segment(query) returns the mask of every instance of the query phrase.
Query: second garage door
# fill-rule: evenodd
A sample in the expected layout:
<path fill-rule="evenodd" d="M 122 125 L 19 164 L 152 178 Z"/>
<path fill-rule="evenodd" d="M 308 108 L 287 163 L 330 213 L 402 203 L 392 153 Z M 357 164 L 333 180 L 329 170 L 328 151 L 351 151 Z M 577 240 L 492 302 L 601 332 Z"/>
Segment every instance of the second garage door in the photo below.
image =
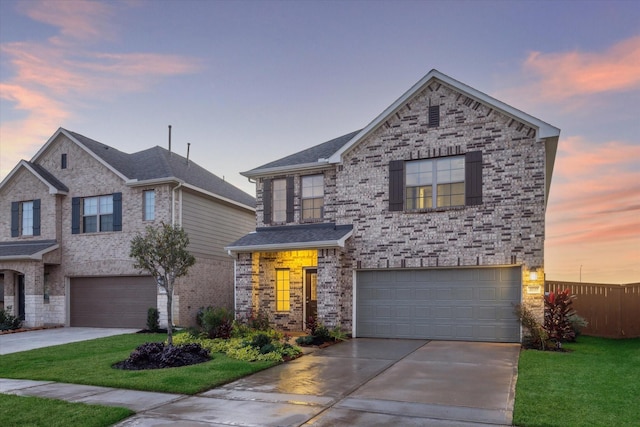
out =
<path fill-rule="evenodd" d="M 520 303 L 521 283 L 521 269 L 517 267 L 499 268 L 465 268 L 455 269 L 362 271 L 357 273 L 356 298 L 356 336 L 361 337 L 432 339 L 501 342 L 520 342 L 520 325 L 513 311 L 514 305 Z"/>
<path fill-rule="evenodd" d="M 139 328 L 143 329 L 146 325 L 148 308 L 157 306 L 157 285 L 152 277 L 99 277 L 71 278 L 70 283 L 70 326 Z"/>

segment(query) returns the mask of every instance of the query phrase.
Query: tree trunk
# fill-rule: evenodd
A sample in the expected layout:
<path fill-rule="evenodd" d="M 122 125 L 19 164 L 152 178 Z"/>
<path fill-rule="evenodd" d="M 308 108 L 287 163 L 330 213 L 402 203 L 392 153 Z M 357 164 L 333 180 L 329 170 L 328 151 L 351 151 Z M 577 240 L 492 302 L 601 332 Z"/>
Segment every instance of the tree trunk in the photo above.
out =
<path fill-rule="evenodd" d="M 172 317 L 172 304 L 173 294 L 173 290 L 166 289 L 167 299 L 167 338 L 168 346 L 173 346 L 172 337 L 172 324 L 173 326 Z"/>

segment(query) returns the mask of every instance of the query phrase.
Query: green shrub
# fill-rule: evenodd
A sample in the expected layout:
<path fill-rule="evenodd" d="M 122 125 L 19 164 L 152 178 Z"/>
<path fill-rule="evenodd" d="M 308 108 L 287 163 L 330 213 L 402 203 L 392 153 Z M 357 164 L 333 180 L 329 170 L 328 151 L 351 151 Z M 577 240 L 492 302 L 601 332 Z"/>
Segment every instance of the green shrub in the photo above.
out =
<path fill-rule="evenodd" d="M 259 349 L 271 343 L 272 339 L 266 334 L 262 333 L 257 333 L 259 334 L 254 335 L 250 343 L 250 345 L 254 347 Z"/>
<path fill-rule="evenodd" d="M 158 309 L 154 307 L 150 307 L 148 310 L 147 319 L 147 330 L 152 331 L 150 332 L 155 332 L 159 331 L 160 327 L 159 326 L 159 313 Z"/>
<path fill-rule="evenodd" d="M 348 339 L 349 335 L 345 332 L 344 332 L 340 326 L 335 326 L 330 332 L 330 338 L 335 341 L 344 341 Z"/>
<path fill-rule="evenodd" d="M 234 316 L 232 312 L 223 307 L 213 308 L 209 307 L 204 309 L 201 314 L 199 313 L 202 332 L 209 338 L 230 338 L 233 328 L 234 320 Z"/>
<path fill-rule="evenodd" d="M 547 345 L 548 335 L 543 326 L 536 318 L 531 311 L 519 304 L 514 307 L 514 312 L 520 321 L 521 325 L 525 328 L 528 333 L 524 338 L 524 343 L 525 347 L 535 348 L 541 350 L 545 350 Z"/>
<path fill-rule="evenodd" d="M 247 319 L 247 323 L 248 327 L 255 330 L 264 331 L 271 329 L 270 322 L 268 315 L 261 311 L 256 315 L 252 315 Z"/>
<path fill-rule="evenodd" d="M 301 336 L 299 337 L 295 340 L 298 345 L 312 345 L 314 341 L 314 337 L 310 335 L 306 335 L 308 336 Z"/>
<path fill-rule="evenodd" d="M 250 334 L 244 337 L 237 337 L 226 339 L 217 338 L 212 340 L 202 336 L 197 336 L 187 333 L 183 333 L 177 334 L 174 338 L 174 345 L 189 343 L 197 343 L 212 353 L 222 353 L 234 359 L 251 362 L 256 361 L 273 361 L 280 362 L 287 358 L 293 358 L 299 356 L 302 352 L 299 348 L 286 344 L 280 343 L 281 335 L 270 331 L 266 333 L 257 331 Z M 265 337 L 255 338 L 258 335 L 265 335 L 270 341 L 260 347 L 252 345 L 253 342 L 265 342 Z M 269 351 L 264 354 L 260 351 Z"/>
<path fill-rule="evenodd" d="M 323 342 L 331 340 L 331 337 L 329 329 L 325 326 L 321 324 L 320 324 L 315 328 L 315 332 L 313 335 L 316 339 Z"/>
<path fill-rule="evenodd" d="M 573 329 L 576 337 L 580 335 L 582 331 L 582 330 L 588 326 L 588 321 L 576 313 L 573 313 L 568 316 L 567 315 L 569 322 L 570 322 Z"/>
<path fill-rule="evenodd" d="M 20 318 L 13 315 L 8 311 L 11 307 L 7 307 L 7 310 L 0 309 L 0 330 L 13 330 L 18 329 L 22 326 L 22 322 Z"/>

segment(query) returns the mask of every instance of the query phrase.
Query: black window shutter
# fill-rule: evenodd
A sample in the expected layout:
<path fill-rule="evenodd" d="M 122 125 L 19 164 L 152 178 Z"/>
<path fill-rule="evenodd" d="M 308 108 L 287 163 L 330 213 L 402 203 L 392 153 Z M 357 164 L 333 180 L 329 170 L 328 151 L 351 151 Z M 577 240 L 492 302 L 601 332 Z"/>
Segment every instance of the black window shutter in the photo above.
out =
<path fill-rule="evenodd" d="M 286 222 L 289 223 L 294 221 L 294 177 L 287 177 L 286 182 Z"/>
<path fill-rule="evenodd" d="M 12 202 L 11 205 L 11 237 L 18 237 L 19 235 L 19 213 L 20 203 L 18 202 Z"/>
<path fill-rule="evenodd" d="M 482 152 L 478 151 L 472 152 L 466 153 L 465 158 L 465 185 L 466 205 L 482 205 Z"/>
<path fill-rule="evenodd" d="M 402 211 L 404 204 L 404 160 L 395 160 L 389 162 L 389 211 Z"/>
<path fill-rule="evenodd" d="M 38 237 L 41 233 L 41 203 L 40 199 L 37 199 L 33 201 L 33 235 Z"/>
<path fill-rule="evenodd" d="M 439 109 L 439 105 L 434 105 L 436 106 L 429 106 L 428 115 L 428 127 L 430 128 L 439 126 L 440 113 Z"/>
<path fill-rule="evenodd" d="M 72 234 L 80 234 L 80 211 L 81 197 L 73 197 L 72 200 Z"/>
<path fill-rule="evenodd" d="M 113 231 L 122 231 L 122 193 L 113 193 Z"/>
<path fill-rule="evenodd" d="M 271 223 L 272 199 L 271 183 L 271 179 L 263 179 L 263 191 L 262 195 L 263 203 L 263 223 L 267 224 Z"/>

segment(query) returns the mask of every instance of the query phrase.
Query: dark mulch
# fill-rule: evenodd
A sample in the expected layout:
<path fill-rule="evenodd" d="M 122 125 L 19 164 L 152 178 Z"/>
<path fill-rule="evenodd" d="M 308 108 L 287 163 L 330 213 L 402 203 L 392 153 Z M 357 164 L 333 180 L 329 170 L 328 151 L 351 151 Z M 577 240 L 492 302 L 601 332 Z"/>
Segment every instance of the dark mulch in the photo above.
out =
<path fill-rule="evenodd" d="M 126 360 L 117 363 L 111 366 L 118 369 L 131 370 L 159 369 L 184 366 L 207 362 L 211 360 L 210 355 L 208 350 L 203 348 L 198 344 L 193 343 L 175 346 L 167 346 L 162 343 L 156 342 L 145 343 L 137 347 Z"/>

